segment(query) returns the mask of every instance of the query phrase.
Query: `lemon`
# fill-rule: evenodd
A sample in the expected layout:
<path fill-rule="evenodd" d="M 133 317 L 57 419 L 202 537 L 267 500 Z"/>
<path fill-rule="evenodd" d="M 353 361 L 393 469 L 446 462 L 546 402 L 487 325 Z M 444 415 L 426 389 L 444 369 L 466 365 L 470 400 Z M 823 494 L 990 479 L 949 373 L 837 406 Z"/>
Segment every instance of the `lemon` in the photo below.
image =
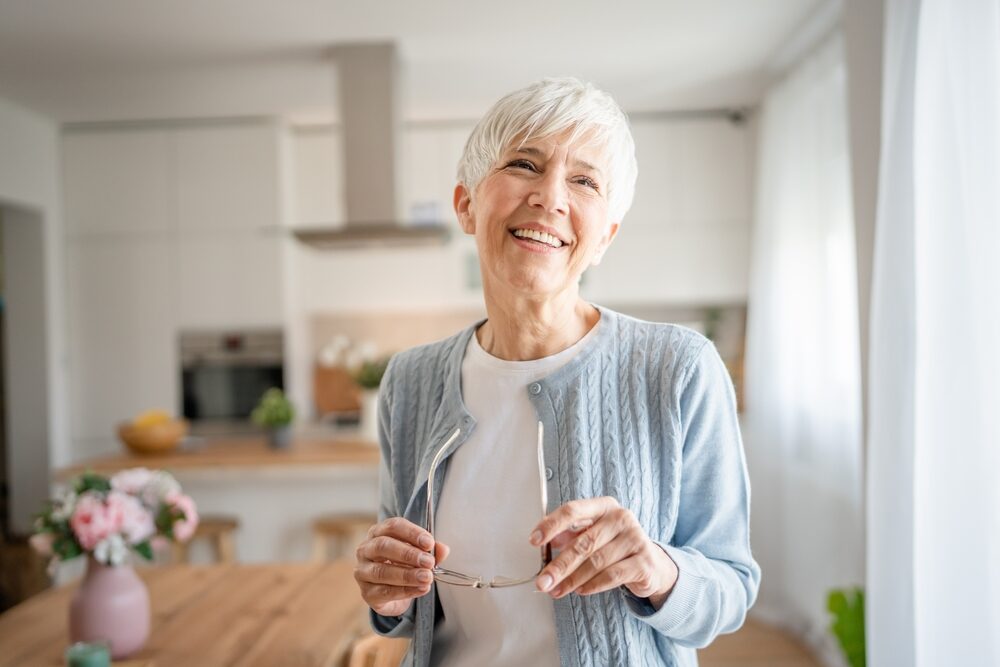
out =
<path fill-rule="evenodd" d="M 137 427 L 147 427 L 167 422 L 171 419 L 170 413 L 166 411 L 158 409 L 147 410 L 141 413 L 133 419 L 133 425 Z"/>

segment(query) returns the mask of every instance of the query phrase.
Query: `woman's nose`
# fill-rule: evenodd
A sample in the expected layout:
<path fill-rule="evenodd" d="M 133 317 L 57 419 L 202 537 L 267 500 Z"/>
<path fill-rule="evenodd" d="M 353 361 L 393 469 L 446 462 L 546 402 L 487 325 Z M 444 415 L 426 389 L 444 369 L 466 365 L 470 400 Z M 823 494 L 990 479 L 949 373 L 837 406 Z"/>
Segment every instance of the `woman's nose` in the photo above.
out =
<path fill-rule="evenodd" d="M 558 215 L 566 215 L 568 211 L 568 190 L 563 175 L 556 169 L 551 169 L 540 178 L 535 181 L 535 187 L 529 196 L 529 205 L 534 208 L 542 209 L 547 213 Z"/>

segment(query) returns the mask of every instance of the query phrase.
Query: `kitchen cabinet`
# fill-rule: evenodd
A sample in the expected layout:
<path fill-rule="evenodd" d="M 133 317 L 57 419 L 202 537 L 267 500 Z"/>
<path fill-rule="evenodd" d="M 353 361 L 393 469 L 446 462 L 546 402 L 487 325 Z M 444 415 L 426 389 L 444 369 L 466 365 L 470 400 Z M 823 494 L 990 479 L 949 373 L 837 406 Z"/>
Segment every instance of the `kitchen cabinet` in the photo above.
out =
<path fill-rule="evenodd" d="M 289 133 L 291 184 L 290 220 L 295 227 L 317 227 L 343 223 L 345 219 L 345 208 L 342 137 L 339 128 L 324 125 L 295 128 Z"/>
<path fill-rule="evenodd" d="M 277 123 L 263 120 L 196 124 L 184 123 L 70 128 L 63 133 L 65 217 L 67 221 L 68 313 L 72 379 L 71 430 L 74 457 L 116 449 L 115 423 L 151 406 L 179 411 L 177 340 L 181 328 L 216 328 L 282 325 L 282 241 L 279 231 L 281 180 Z"/>
<path fill-rule="evenodd" d="M 107 129 L 107 128 L 65 131 L 62 138 L 65 225 L 69 236 L 106 233 L 133 234 L 168 231 L 172 226 L 173 197 L 171 184 L 172 174 L 170 149 L 171 131 L 164 129 L 138 128 Z"/>
<path fill-rule="evenodd" d="M 210 125 L 175 128 L 171 133 L 175 163 L 176 226 L 181 236 L 210 231 L 253 232 L 276 227 L 279 218 L 278 130 L 275 124 L 267 122 L 248 122 L 223 125 Z"/>
<path fill-rule="evenodd" d="M 177 327 L 184 328 L 280 327 L 282 322 L 282 304 L 281 239 L 274 231 L 248 231 L 240 235 L 227 233 L 180 235 L 177 241 L 177 279 L 175 287 L 177 294 Z"/>
<path fill-rule="evenodd" d="M 178 378 L 174 318 L 173 271 L 170 252 L 165 250 L 164 237 L 133 237 L 123 236 L 78 240 L 67 247 L 68 312 L 70 367 L 71 436 L 74 458 L 96 455 L 114 446 L 117 423 L 153 406 L 171 408 L 176 404 Z"/>
<path fill-rule="evenodd" d="M 724 117 L 680 120 L 642 119 L 632 122 L 639 170 L 635 199 L 616 240 L 600 264 L 587 272 L 582 291 L 586 297 L 600 302 L 700 304 L 744 302 L 747 297 L 752 209 L 751 198 L 751 152 L 749 132 L 746 124 L 734 124 Z"/>

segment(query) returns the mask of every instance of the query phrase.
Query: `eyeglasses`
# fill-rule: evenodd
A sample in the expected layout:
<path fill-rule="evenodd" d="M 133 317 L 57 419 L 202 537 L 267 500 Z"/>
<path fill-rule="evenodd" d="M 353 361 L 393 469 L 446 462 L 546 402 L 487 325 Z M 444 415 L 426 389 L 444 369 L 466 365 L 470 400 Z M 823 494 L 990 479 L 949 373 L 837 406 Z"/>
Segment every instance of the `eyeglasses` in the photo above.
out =
<path fill-rule="evenodd" d="M 521 585 L 533 581 L 552 560 L 551 547 L 548 543 L 540 547 L 540 567 L 536 573 L 527 577 L 515 578 L 503 576 L 496 576 L 487 581 L 481 576 L 474 576 L 436 566 L 432 570 L 436 582 L 481 589 L 511 587 Z M 434 538 L 434 488 L 435 474 L 439 464 L 448 448 L 459 437 L 461 430 L 457 429 L 437 451 L 432 461 L 429 472 L 427 490 L 427 530 Z M 545 516 L 547 509 L 547 490 L 544 471 L 544 461 L 543 444 L 544 428 L 542 422 L 538 422 L 537 459 L 541 497 L 541 516 Z"/>

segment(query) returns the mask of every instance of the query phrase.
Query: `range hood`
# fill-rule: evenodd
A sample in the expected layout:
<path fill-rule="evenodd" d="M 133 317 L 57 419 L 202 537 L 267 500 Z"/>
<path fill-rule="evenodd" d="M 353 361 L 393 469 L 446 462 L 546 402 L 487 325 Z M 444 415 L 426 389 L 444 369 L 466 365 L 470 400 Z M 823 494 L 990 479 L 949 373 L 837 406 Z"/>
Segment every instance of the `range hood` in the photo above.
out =
<path fill-rule="evenodd" d="M 443 244 L 449 237 L 448 226 L 442 221 L 425 221 L 418 224 L 407 224 L 400 213 L 399 201 L 400 165 L 399 153 L 401 126 L 399 121 L 398 60 L 395 43 L 340 44 L 332 49 L 332 56 L 338 68 L 339 95 L 343 133 L 346 210 L 346 224 L 297 229 L 293 232 L 297 239 L 314 247 L 338 249 L 379 245 Z"/>

